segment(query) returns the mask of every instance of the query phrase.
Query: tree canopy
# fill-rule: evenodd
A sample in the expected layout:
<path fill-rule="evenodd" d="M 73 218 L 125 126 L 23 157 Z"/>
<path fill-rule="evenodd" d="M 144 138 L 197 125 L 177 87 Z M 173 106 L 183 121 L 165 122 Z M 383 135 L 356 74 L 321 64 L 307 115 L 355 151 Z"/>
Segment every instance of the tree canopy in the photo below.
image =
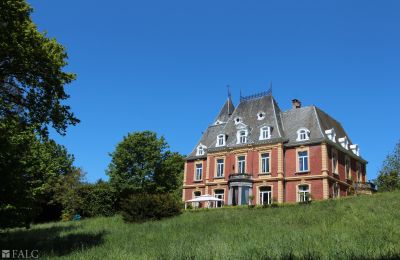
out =
<path fill-rule="evenodd" d="M 390 191 L 400 189 L 400 142 L 398 142 L 395 147 L 394 151 L 386 157 L 385 161 L 384 161 L 378 177 L 375 181 L 378 187 L 378 191 Z"/>
<path fill-rule="evenodd" d="M 111 154 L 112 160 L 108 168 L 107 173 L 110 177 L 110 183 L 121 196 L 133 193 L 137 193 L 172 192 L 177 190 L 180 186 L 181 173 L 183 170 L 183 157 L 177 153 L 174 153 L 168 150 L 168 145 L 163 137 L 158 138 L 155 133 L 149 131 L 131 133 L 124 137 L 122 141 L 117 145 L 115 151 Z"/>
<path fill-rule="evenodd" d="M 67 65 L 67 54 L 63 46 L 54 39 L 48 38 L 45 33 L 40 33 L 30 17 L 32 9 L 24 0 L 2 0 L 0 6 L 0 118 L 14 117 L 18 116 L 20 120 L 29 125 L 34 125 L 41 134 L 47 135 L 49 124 L 60 134 L 65 134 L 68 125 L 76 125 L 79 121 L 64 102 L 69 96 L 63 88 L 70 83 L 77 77 L 72 73 L 63 72 L 63 68 Z"/>

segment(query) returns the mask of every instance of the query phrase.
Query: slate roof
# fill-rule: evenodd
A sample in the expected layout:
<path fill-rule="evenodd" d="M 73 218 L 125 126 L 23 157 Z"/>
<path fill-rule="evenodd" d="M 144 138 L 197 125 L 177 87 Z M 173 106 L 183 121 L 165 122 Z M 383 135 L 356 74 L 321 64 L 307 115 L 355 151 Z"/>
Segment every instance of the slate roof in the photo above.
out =
<path fill-rule="evenodd" d="M 284 142 L 286 146 L 292 146 L 325 141 L 330 142 L 324 131 L 334 128 L 336 135 L 336 147 L 341 147 L 338 143 L 338 139 L 347 136 L 349 143 L 349 147 L 352 143 L 341 124 L 316 106 L 310 106 L 298 108 L 294 108 L 284 112 L 281 111 L 276 101 L 272 95 L 264 95 L 264 96 L 251 99 L 242 100 L 236 108 L 229 97 L 225 103 L 216 119 L 206 130 L 201 138 L 187 158 L 192 159 L 207 156 L 196 156 L 197 147 L 201 144 L 207 147 L 205 152 L 223 150 L 227 148 L 245 146 L 251 144 L 271 143 Z M 236 134 L 240 128 L 248 129 L 247 144 L 237 144 Z M 310 139 L 302 142 L 296 141 L 297 137 L 297 131 L 301 128 L 307 128 L 310 132 Z M 270 139 L 266 140 L 259 140 L 260 130 L 264 126 L 270 126 L 272 130 Z M 217 137 L 220 133 L 227 136 L 225 147 L 216 147 Z M 265 117 L 261 120 L 257 119 L 260 112 L 265 113 Z M 241 123 L 237 124 L 234 120 L 241 117 Z"/>

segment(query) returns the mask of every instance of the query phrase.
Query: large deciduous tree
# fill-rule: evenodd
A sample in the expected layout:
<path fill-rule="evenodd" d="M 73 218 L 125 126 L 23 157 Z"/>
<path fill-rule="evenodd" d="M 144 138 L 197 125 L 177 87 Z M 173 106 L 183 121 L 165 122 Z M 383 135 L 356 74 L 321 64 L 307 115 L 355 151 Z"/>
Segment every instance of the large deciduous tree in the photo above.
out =
<path fill-rule="evenodd" d="M 64 72 L 63 68 L 67 65 L 67 55 L 64 47 L 55 40 L 47 37 L 45 33 L 40 33 L 30 17 L 32 9 L 24 0 L 1 0 L 0 5 L 0 118 L 14 117 L 18 116 L 20 120 L 29 125 L 35 125 L 42 135 L 46 135 L 50 124 L 59 134 L 65 134 L 66 129 L 69 124 L 74 125 L 80 121 L 74 116 L 69 107 L 62 103 L 69 97 L 64 90 L 64 86 L 75 79 L 75 74 Z"/>
<path fill-rule="evenodd" d="M 390 191 L 400 189 L 400 142 L 397 143 L 393 152 L 387 156 L 383 164 L 377 179 L 375 180 L 375 184 L 377 184 L 379 191 Z"/>
<path fill-rule="evenodd" d="M 118 144 L 114 152 L 111 154 L 112 160 L 106 173 L 110 176 L 110 183 L 118 193 L 120 198 L 133 193 L 175 192 L 181 186 L 181 173 L 183 170 L 183 157 L 177 153 L 173 153 L 168 150 L 168 145 L 163 137 L 158 138 L 155 133 L 148 131 L 132 133 L 123 138 L 123 141 Z"/>

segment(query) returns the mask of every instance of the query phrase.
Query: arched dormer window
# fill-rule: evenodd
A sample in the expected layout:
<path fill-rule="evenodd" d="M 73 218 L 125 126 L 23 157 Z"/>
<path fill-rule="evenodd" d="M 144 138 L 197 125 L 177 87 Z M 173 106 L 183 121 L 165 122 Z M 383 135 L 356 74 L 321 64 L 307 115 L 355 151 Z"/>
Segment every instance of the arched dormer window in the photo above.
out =
<path fill-rule="evenodd" d="M 205 146 L 201 144 L 199 144 L 197 148 L 196 156 L 201 156 L 205 154 L 205 152 L 206 146 Z"/>
<path fill-rule="evenodd" d="M 242 123 L 242 118 L 240 117 L 235 117 L 234 120 L 235 125 L 237 125 L 241 123 Z"/>
<path fill-rule="evenodd" d="M 260 128 L 260 133 L 259 140 L 263 140 L 270 139 L 271 137 L 271 127 L 267 126 L 263 126 L 265 127 Z"/>
<path fill-rule="evenodd" d="M 240 144 L 247 143 L 247 139 L 248 131 L 246 130 L 239 130 L 237 133 L 237 144 Z"/>
<path fill-rule="evenodd" d="M 306 128 L 300 128 L 297 132 L 297 137 L 296 141 L 302 141 L 309 140 L 310 135 L 310 131 Z"/>
<path fill-rule="evenodd" d="M 225 142 L 226 138 L 224 134 L 221 134 L 217 136 L 217 141 L 216 146 L 218 147 L 225 146 Z"/>
<path fill-rule="evenodd" d="M 338 140 L 342 147 L 346 149 L 347 150 L 348 150 L 349 142 L 346 136 L 342 138 L 339 138 Z"/>
<path fill-rule="evenodd" d="M 257 120 L 263 120 L 265 117 L 265 112 L 260 111 L 260 112 L 257 113 Z"/>

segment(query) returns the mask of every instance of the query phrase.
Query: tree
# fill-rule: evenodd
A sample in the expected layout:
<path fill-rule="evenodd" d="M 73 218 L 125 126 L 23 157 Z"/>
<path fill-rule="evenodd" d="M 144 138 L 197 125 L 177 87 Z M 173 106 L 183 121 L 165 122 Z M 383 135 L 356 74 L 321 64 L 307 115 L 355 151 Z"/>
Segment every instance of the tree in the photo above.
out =
<path fill-rule="evenodd" d="M 48 38 L 45 33 L 40 33 L 30 17 L 32 9 L 24 0 L 2 0 L 0 4 L 0 118 L 18 117 L 21 121 L 28 125 L 33 125 L 42 135 L 46 136 L 50 124 L 59 134 L 65 134 L 67 126 L 76 124 L 80 121 L 74 116 L 69 107 L 62 103 L 70 97 L 65 92 L 64 87 L 75 79 L 75 74 L 63 72 L 63 68 L 67 65 L 67 55 L 63 46 L 54 39 Z"/>
<path fill-rule="evenodd" d="M 378 191 L 390 191 L 400 189 L 400 142 L 396 144 L 393 153 L 388 155 L 383 163 L 383 164 L 377 179 L 376 178 L 375 183 L 378 187 Z"/>
<path fill-rule="evenodd" d="M 140 193 L 169 192 L 173 192 L 180 187 L 180 174 L 183 170 L 183 159 L 179 154 L 168 151 L 168 145 L 163 137 L 157 138 L 156 133 L 148 131 L 138 132 L 130 134 L 123 138 L 123 141 L 118 144 L 115 151 L 111 154 L 112 160 L 109 166 L 107 173 L 110 177 L 110 182 L 118 194 L 119 198 L 124 197 L 132 193 Z"/>

